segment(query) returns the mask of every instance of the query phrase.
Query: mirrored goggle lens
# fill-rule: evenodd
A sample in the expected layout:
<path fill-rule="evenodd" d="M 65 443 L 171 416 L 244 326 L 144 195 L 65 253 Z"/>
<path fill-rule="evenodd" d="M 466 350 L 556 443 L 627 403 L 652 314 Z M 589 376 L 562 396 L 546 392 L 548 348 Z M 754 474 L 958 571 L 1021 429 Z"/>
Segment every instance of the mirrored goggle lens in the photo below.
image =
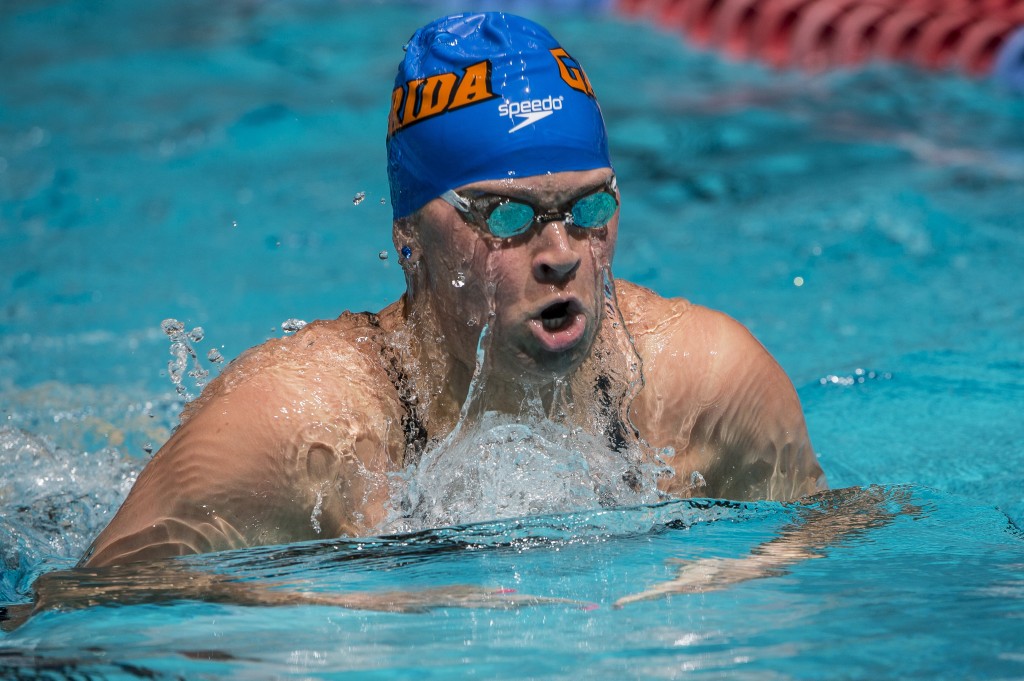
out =
<path fill-rule="evenodd" d="M 495 236 L 501 238 L 510 238 L 524 233 L 531 227 L 536 215 L 534 208 L 527 204 L 511 200 L 507 200 L 495 207 L 487 219 L 488 230 Z M 571 208 L 572 225 L 582 228 L 597 228 L 605 226 L 613 216 L 617 208 L 617 202 L 613 194 L 603 191 L 579 199 Z"/>
<path fill-rule="evenodd" d="M 603 191 L 582 198 L 573 205 L 572 211 L 573 221 L 576 226 L 586 228 L 597 228 L 602 227 L 610 221 L 617 208 L 617 202 L 612 194 Z"/>
<path fill-rule="evenodd" d="M 534 209 L 529 205 L 513 201 L 507 201 L 494 208 L 487 220 L 489 231 L 495 236 L 501 238 L 508 238 L 524 233 L 532 224 L 535 214 Z"/>

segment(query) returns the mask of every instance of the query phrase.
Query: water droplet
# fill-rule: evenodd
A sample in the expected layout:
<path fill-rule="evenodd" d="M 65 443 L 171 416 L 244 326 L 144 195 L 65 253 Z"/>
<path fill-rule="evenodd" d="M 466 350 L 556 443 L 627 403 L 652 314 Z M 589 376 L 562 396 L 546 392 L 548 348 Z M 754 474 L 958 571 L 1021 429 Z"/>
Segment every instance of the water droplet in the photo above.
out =
<path fill-rule="evenodd" d="M 383 261 L 388 259 L 388 251 L 386 250 L 381 250 L 378 254 L 378 258 Z"/>
<path fill-rule="evenodd" d="M 380 200 L 380 205 L 386 205 L 386 200 L 383 196 Z"/>
<path fill-rule="evenodd" d="M 207 360 L 213 363 L 217 364 L 222 363 L 224 359 L 221 353 L 215 348 L 211 348 L 207 354 Z"/>
<path fill-rule="evenodd" d="M 366 195 L 366 191 L 361 191 L 356 194 L 353 199 L 353 205 L 360 205 L 365 199 Z"/>
<path fill-rule="evenodd" d="M 322 486 L 316 490 L 316 501 L 311 513 L 310 519 L 311 525 L 318 536 L 323 531 L 319 521 L 322 514 L 322 510 L 324 499 Z"/>
<path fill-rule="evenodd" d="M 795 278 L 794 276 L 793 282 L 794 286 L 798 287 L 802 287 L 803 286 L 805 282 L 804 278 L 800 276 L 796 276 Z"/>
<path fill-rule="evenodd" d="M 143 449 L 147 454 L 151 454 L 153 452 L 154 448 L 152 444 L 153 443 L 146 443 L 143 447 Z"/>
<path fill-rule="evenodd" d="M 705 487 L 707 483 L 703 475 L 698 471 L 693 471 L 690 476 L 690 480 L 692 487 L 697 488 L 701 488 Z"/>
<path fill-rule="evenodd" d="M 198 342 L 202 341 L 205 336 L 204 331 L 202 327 L 195 327 L 188 335 L 189 339 L 194 342 Z"/>
<path fill-rule="evenodd" d="M 291 318 L 281 323 L 281 328 L 284 333 L 293 333 L 298 331 L 307 325 L 307 322 L 299 319 Z"/>
<path fill-rule="evenodd" d="M 232 223 L 232 228 L 236 228 L 238 227 L 238 223 L 237 220 L 233 220 Z"/>
<path fill-rule="evenodd" d="M 454 278 L 451 283 L 453 287 L 457 288 L 461 288 L 465 286 L 466 280 L 465 274 L 461 272 L 457 272 L 455 280 Z"/>
<path fill-rule="evenodd" d="M 184 324 L 174 319 L 166 319 L 161 323 L 161 327 L 164 333 L 170 337 L 180 334 L 184 329 Z"/>

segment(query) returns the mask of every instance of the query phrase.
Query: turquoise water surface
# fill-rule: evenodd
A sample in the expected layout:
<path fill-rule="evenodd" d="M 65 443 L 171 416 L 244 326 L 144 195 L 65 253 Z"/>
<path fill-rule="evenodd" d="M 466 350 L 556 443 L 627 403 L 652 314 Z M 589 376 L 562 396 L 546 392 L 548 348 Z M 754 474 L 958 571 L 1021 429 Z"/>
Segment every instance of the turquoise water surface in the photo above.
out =
<path fill-rule="evenodd" d="M 778 73 L 689 50 L 676 36 L 607 14 L 539 16 L 587 68 L 605 114 L 624 203 L 615 275 L 728 312 L 748 326 L 779 360 L 798 388 L 815 448 L 837 494 L 809 504 L 676 502 L 654 507 L 581 512 L 375 539 L 326 541 L 194 557 L 176 563 L 228 583 L 337 594 L 466 586 L 568 600 L 515 609 L 438 607 L 422 613 L 388 613 L 328 606 L 248 606 L 154 585 L 153 574 L 89 576 L 98 581 L 153 586 L 149 602 L 46 612 L 0 637 L 0 678 L 334 678 L 357 672 L 368 678 L 1023 678 L 1024 665 L 1024 285 L 1024 102 L 987 83 L 890 66 L 812 76 Z M 72 566 L 121 501 L 147 456 L 169 436 L 183 402 L 172 381 L 164 319 L 181 320 L 197 358 L 183 357 L 182 391 L 197 394 L 197 377 L 248 347 L 282 333 L 285 320 L 334 317 L 343 310 L 379 309 L 401 294 L 402 278 L 392 244 L 383 151 L 388 99 L 401 45 L 417 26 L 450 7 L 443 3 L 41 1 L 0 6 L 0 326 L 0 603 L 26 604 L 38 574 Z M 776 574 L 710 593 L 672 596 L 615 608 L 615 600 L 673 578 L 677 560 L 738 557 L 821 514 L 838 519 L 863 512 L 866 500 L 892 517 Z"/>

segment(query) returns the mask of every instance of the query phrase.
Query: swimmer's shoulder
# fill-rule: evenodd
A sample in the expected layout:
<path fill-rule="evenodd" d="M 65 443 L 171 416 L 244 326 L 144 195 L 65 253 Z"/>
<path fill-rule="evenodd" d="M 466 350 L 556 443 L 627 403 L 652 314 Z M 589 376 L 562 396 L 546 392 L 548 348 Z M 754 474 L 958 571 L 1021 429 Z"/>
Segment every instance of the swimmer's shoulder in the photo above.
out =
<path fill-rule="evenodd" d="M 679 299 L 667 299 L 639 286 L 617 281 L 619 305 L 643 364 L 644 386 L 631 407 L 631 416 L 649 443 L 659 447 L 671 446 L 677 453 L 669 462 L 682 475 L 665 484 L 671 493 L 690 494 L 685 485 L 691 471 L 700 470 L 707 482 L 706 494 L 738 499 L 790 499 L 827 487 L 811 446 L 799 398 L 784 370 L 745 326 L 723 313 Z"/>
<path fill-rule="evenodd" d="M 717 399 L 715 393 L 725 388 L 731 377 L 758 368 L 778 369 L 774 359 L 745 326 L 725 313 L 679 298 L 666 298 L 644 287 L 622 280 L 616 280 L 617 297 L 624 322 L 634 340 L 645 366 L 645 378 L 650 382 L 684 383 L 704 387 L 703 399 Z"/>
<path fill-rule="evenodd" d="M 670 339 L 688 346 L 712 346 L 726 342 L 737 342 L 741 344 L 753 338 L 745 327 L 725 313 L 694 303 L 682 297 L 664 297 L 645 287 L 621 279 L 616 281 L 617 299 L 624 323 L 636 341 L 646 344 L 658 344 Z"/>
<path fill-rule="evenodd" d="M 345 312 L 335 319 L 313 321 L 292 335 L 268 340 L 245 351 L 234 360 L 210 383 L 199 397 L 188 405 L 182 415 L 182 423 L 209 402 L 238 390 L 242 386 L 258 382 L 263 390 L 284 395 L 308 394 L 318 399 L 328 398 L 329 402 L 359 400 L 363 407 L 385 407 L 398 402 L 397 394 L 388 375 L 388 358 L 386 350 L 387 320 L 391 308 L 387 308 L 380 313 L 357 313 Z"/>

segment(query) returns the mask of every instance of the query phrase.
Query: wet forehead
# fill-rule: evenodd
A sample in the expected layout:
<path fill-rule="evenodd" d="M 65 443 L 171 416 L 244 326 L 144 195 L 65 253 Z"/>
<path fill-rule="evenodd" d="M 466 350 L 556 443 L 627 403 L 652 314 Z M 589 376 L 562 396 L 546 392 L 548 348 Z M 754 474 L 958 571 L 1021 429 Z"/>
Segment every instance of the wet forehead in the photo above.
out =
<path fill-rule="evenodd" d="M 612 174 L 610 167 L 592 170 L 564 172 L 520 178 L 514 178 L 476 182 L 460 187 L 457 191 L 473 190 L 513 197 L 527 197 L 539 202 L 556 204 L 578 195 L 583 191 L 598 187 L 605 183 Z"/>

